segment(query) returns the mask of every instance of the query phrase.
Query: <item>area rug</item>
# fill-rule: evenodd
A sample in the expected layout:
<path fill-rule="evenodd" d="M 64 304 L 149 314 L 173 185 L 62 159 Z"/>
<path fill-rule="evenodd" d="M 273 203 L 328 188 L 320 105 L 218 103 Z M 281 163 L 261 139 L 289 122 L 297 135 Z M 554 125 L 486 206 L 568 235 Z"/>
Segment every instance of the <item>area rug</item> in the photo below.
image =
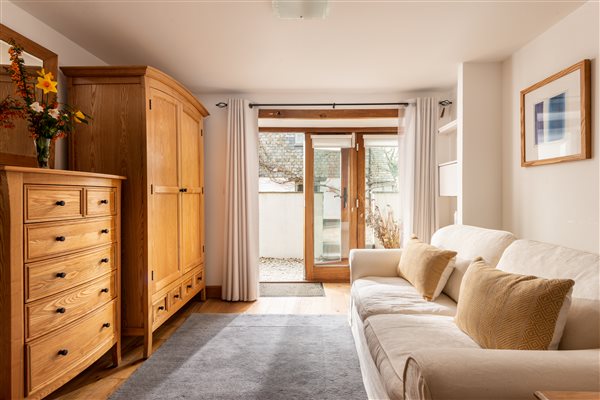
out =
<path fill-rule="evenodd" d="M 283 282 L 261 282 L 259 285 L 259 291 L 260 297 L 321 297 L 326 295 L 322 283 L 302 282 L 295 283 Z"/>
<path fill-rule="evenodd" d="M 116 400 L 153 399 L 209 399 L 213 400 L 246 399 L 276 399 L 365 400 L 367 396 L 363 384 L 357 356 L 347 317 L 342 315 L 270 315 L 228 314 L 192 314 L 188 319 L 109 399 Z"/>

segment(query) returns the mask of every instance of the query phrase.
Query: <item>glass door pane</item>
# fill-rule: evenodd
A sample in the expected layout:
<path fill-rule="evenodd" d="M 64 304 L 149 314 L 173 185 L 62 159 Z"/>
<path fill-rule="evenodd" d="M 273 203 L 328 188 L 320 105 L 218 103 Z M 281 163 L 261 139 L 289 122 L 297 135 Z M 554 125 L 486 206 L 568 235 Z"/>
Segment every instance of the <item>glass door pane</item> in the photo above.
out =
<path fill-rule="evenodd" d="M 398 171 L 398 151 L 396 135 L 371 135 L 364 135 L 365 197 L 365 248 L 400 248 L 400 212 L 399 208 L 400 202 Z"/>
<path fill-rule="evenodd" d="M 343 262 L 347 262 L 350 248 L 351 204 L 350 189 L 350 153 L 353 149 L 336 147 L 314 148 L 314 263 L 322 266 L 333 265 L 338 265 Z"/>

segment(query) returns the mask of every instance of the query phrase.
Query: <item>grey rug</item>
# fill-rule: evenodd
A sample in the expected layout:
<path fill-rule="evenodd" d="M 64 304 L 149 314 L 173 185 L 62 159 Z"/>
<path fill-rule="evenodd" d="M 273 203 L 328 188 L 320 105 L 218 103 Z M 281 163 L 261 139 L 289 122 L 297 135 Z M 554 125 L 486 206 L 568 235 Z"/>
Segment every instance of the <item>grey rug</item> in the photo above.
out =
<path fill-rule="evenodd" d="M 153 399 L 274 399 L 365 400 L 367 396 L 363 386 L 358 359 L 346 315 L 282 315 L 192 314 L 188 319 L 110 398 L 114 400 Z"/>
<path fill-rule="evenodd" d="M 259 285 L 259 289 L 260 297 L 322 297 L 326 295 L 322 283 L 300 282 L 296 283 L 280 282 L 261 282 Z"/>

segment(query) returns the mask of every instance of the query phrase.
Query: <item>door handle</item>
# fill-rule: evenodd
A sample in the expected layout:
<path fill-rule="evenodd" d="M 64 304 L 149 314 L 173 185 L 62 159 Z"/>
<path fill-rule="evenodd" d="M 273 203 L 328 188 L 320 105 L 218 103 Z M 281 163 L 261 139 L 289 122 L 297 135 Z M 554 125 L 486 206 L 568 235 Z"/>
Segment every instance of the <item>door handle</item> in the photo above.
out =
<path fill-rule="evenodd" d="M 344 209 L 347 208 L 348 200 L 348 196 L 347 189 L 345 186 L 343 189 L 343 207 Z"/>

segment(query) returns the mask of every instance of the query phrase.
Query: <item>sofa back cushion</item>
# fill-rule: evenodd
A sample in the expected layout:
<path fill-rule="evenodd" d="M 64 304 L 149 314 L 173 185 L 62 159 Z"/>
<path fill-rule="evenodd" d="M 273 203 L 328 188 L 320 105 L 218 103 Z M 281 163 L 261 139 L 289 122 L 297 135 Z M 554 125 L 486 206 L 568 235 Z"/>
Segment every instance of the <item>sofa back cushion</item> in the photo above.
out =
<path fill-rule="evenodd" d="M 486 263 L 492 266 L 496 266 L 504 251 L 516 238 L 512 233 L 505 231 L 495 230 L 465 225 L 451 225 L 438 229 L 432 237 L 431 244 L 442 249 L 452 250 L 457 252 L 455 267 L 443 291 L 447 295 L 457 302 L 459 298 L 460 285 L 464 274 L 471 261 L 477 257 L 482 257 Z"/>
<path fill-rule="evenodd" d="M 499 262 L 497 268 L 507 272 L 532 275 L 550 279 L 571 279 L 575 281 L 572 294 L 571 305 L 567 315 L 567 319 L 559 349 L 583 349 L 600 348 L 600 256 L 598 255 L 555 245 L 528 240 L 517 240 L 507 248 Z"/>

